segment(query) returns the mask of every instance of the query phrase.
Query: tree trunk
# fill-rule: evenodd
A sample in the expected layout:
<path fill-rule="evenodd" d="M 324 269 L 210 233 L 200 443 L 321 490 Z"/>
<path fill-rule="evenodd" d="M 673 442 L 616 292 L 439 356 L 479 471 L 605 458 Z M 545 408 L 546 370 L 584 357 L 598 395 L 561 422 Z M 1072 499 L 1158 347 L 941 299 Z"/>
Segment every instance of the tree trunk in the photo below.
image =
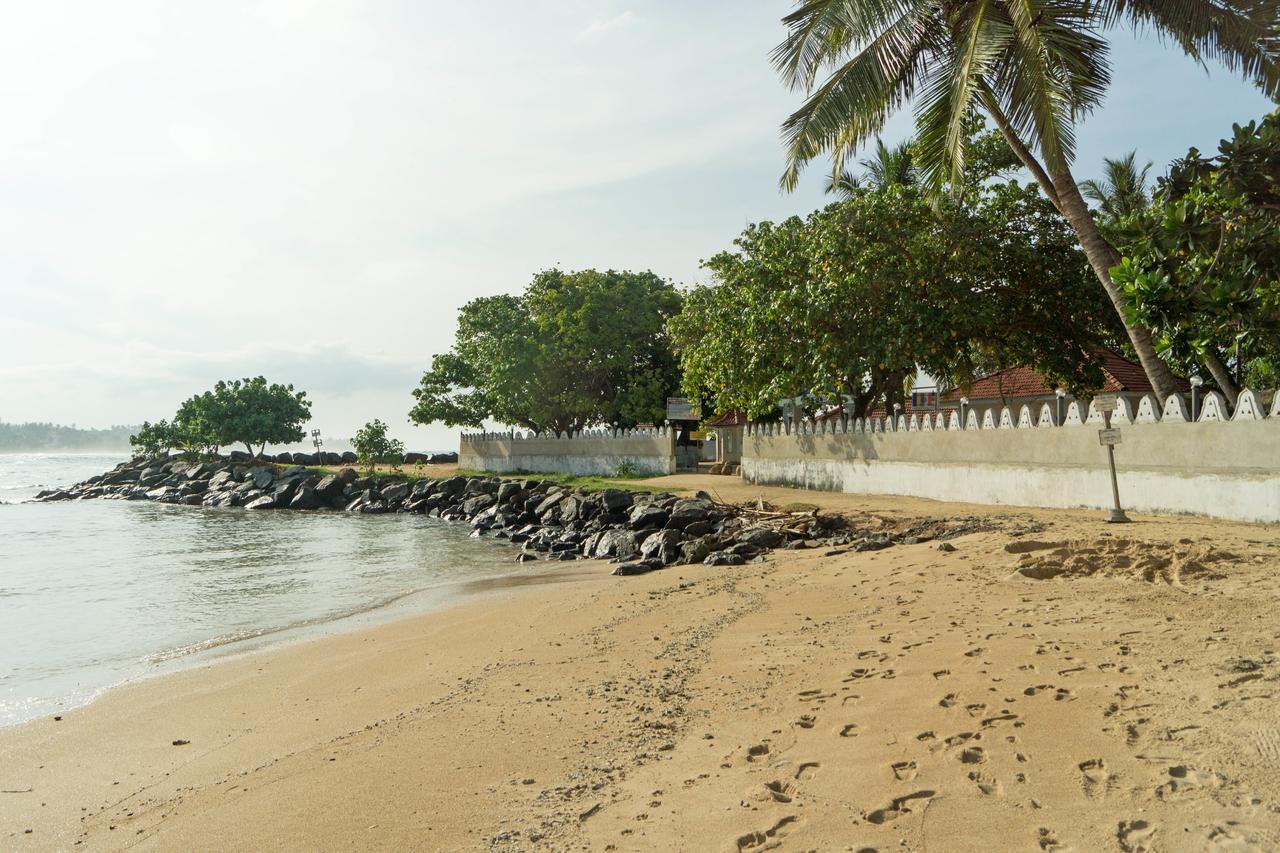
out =
<path fill-rule="evenodd" d="M 1097 278 L 1104 288 L 1124 325 L 1134 349 L 1159 401 L 1163 404 L 1166 398 L 1178 392 L 1177 382 L 1172 372 L 1156 352 L 1149 329 L 1144 325 L 1130 323 L 1125 316 L 1126 298 L 1110 276 L 1110 269 L 1121 261 L 1119 253 L 1101 233 L 1069 170 L 1061 169 L 1050 173 L 1058 195 L 1059 208 L 1078 236 L 1082 247 Z"/>
<path fill-rule="evenodd" d="M 1149 329 L 1142 325 L 1131 325 L 1123 311 L 1127 303 L 1124 295 L 1111 279 L 1109 269 L 1120 262 L 1120 254 L 1101 233 L 1070 171 L 1066 168 L 1047 172 L 1022 142 L 1001 110 L 994 97 L 986 97 L 984 103 L 1011 148 L 1036 179 L 1043 191 L 1075 231 L 1092 269 L 1117 311 L 1146 375 L 1162 405 L 1167 397 L 1177 392 L 1177 382 L 1172 372 L 1156 353 Z"/>
<path fill-rule="evenodd" d="M 1228 368 L 1212 350 L 1204 352 L 1204 362 L 1209 371 L 1234 410 L 1239 394 L 1239 390 Z"/>

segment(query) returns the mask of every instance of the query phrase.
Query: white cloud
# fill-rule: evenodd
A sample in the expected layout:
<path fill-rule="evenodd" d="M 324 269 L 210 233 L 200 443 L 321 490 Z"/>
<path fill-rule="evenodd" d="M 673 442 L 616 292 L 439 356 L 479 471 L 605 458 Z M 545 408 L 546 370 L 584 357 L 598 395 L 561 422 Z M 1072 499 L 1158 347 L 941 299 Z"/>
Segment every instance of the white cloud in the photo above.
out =
<path fill-rule="evenodd" d="M 783 35 L 776 2 L 649 0 L 634 13 L 598 0 L 515 0 L 493 4 L 383 0 L 230 0 L 216 4 L 47 0 L 11 6 L 0 38 L 0 354 L 0 418 L 108 425 L 167 415 L 178 401 L 223 377 L 259 373 L 303 386 L 316 397 L 316 425 L 336 436 L 376 416 L 407 432 L 412 446 L 448 446 L 453 429 L 413 430 L 404 421 L 419 372 L 452 341 L 456 307 L 477 296 L 520 290 L 534 272 L 552 265 L 650 269 L 685 283 L 699 277 L 698 261 L 727 246 L 748 221 L 805 212 L 825 202 L 816 164 L 799 194 L 779 195 L 776 182 L 783 164 L 777 126 L 798 103 L 769 66 L 768 51 Z M 1267 103 L 1221 75 L 1208 85 L 1193 64 L 1174 54 L 1117 52 L 1118 62 L 1138 63 L 1177 83 L 1115 91 L 1118 109 L 1091 117 L 1081 135 L 1083 165 L 1134 147 L 1159 162 L 1193 142 L 1208 151 L 1231 122 L 1262 113 Z M 608 50 L 582 50 L 581 40 L 603 39 Z M 891 124 L 890 139 L 910 125 L 905 114 Z"/>
<path fill-rule="evenodd" d="M 581 43 L 595 43 L 599 42 L 612 33 L 630 28 L 635 24 L 637 17 L 632 10 L 627 10 L 608 19 L 594 21 L 580 31 L 577 36 L 577 41 Z"/>

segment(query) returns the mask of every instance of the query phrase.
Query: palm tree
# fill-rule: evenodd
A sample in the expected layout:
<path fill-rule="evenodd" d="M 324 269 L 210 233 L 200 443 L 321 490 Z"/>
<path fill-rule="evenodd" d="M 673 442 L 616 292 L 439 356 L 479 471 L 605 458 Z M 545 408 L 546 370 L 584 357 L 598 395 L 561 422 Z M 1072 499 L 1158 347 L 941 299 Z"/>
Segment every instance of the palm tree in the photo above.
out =
<path fill-rule="evenodd" d="M 865 180 L 874 187 L 883 187 L 893 185 L 913 185 L 918 181 L 911 150 L 913 143 L 910 139 L 889 149 L 878 137 L 874 156 L 860 161 L 863 168 Z"/>
<path fill-rule="evenodd" d="M 923 182 L 935 191 L 960 185 L 966 158 L 965 121 L 976 112 L 986 112 L 1049 199 L 1075 231 L 1094 272 L 1119 313 L 1150 382 L 1161 400 L 1176 391 L 1175 378 L 1154 349 L 1149 329 L 1124 318 L 1125 298 L 1108 273 L 1120 258 L 1114 246 L 1103 236 L 1069 168 L 1074 155 L 1076 122 L 1099 105 L 1110 81 L 1108 45 L 1100 33 L 1121 23 L 1152 30 L 1178 45 L 1195 60 L 1214 59 L 1261 86 L 1273 99 L 1280 90 L 1280 0 L 799 0 L 796 10 L 783 19 L 790 32 L 772 56 L 785 81 L 807 95 L 804 104 L 782 124 L 789 154 L 782 185 L 793 189 L 801 168 L 816 156 L 830 152 L 837 173 L 847 156 L 880 132 L 891 113 L 913 102 L 917 127 L 916 167 Z"/>
<path fill-rule="evenodd" d="M 833 175 L 831 181 L 824 189 L 825 194 L 836 194 L 842 202 L 850 199 L 861 187 L 861 180 L 845 169 L 837 175 Z"/>
<path fill-rule="evenodd" d="M 1147 178 L 1153 163 L 1149 161 L 1139 168 L 1136 159 L 1136 151 L 1132 151 L 1118 159 L 1104 158 L 1103 178 L 1080 181 L 1080 188 L 1084 197 L 1097 204 L 1101 212 L 1110 223 L 1147 208 L 1150 200 L 1147 184 Z"/>

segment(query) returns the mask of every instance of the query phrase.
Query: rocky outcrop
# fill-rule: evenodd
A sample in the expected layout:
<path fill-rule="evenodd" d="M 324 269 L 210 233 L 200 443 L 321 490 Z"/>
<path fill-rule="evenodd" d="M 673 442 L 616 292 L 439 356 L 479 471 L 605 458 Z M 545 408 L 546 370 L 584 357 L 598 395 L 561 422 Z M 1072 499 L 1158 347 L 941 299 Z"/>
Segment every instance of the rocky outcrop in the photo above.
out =
<path fill-rule="evenodd" d="M 129 462 L 66 489 L 41 493 L 36 500 L 51 501 L 94 499 L 145 500 L 212 508 L 239 507 L 249 510 L 347 511 L 366 514 L 417 513 L 470 524 L 474 535 L 491 537 L 520 547 L 517 559 L 570 560 L 599 557 L 620 562 L 614 574 L 633 575 L 676 564 L 738 565 L 761 558 L 771 549 L 853 544 L 857 547 L 882 547 L 880 539 L 854 542 L 838 520 L 810 514 L 767 513 L 718 504 L 701 491 L 696 498 L 612 489 L 589 491 L 542 480 L 459 476 L 436 480 L 362 476 L 349 466 L 329 475 L 297 464 L 315 454 L 290 454 L 288 462 L 266 463 L 237 454 L 215 461 L 191 461 L 174 457 Z"/>

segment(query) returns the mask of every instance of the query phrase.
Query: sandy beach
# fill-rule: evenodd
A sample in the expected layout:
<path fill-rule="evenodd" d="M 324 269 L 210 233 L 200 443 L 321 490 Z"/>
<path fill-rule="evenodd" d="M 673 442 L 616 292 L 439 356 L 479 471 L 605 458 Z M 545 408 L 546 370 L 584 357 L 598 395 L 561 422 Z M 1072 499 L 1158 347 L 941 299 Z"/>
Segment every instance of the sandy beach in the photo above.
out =
<path fill-rule="evenodd" d="M 723 500 L 808 501 L 895 530 L 914 525 L 944 538 L 872 552 L 831 549 L 773 553 L 765 563 L 734 567 L 679 566 L 636 578 L 613 578 L 604 562 L 533 564 L 506 581 L 479 584 L 455 607 L 259 652 L 113 690 L 90 706 L 0 732 L 0 849 L 9 850 L 991 850 L 1271 850 L 1280 848 L 1280 616 L 1280 529 L 1191 518 L 1137 518 L 1130 526 L 1106 526 L 1095 512 L 1040 511 L 759 488 L 728 478 L 671 477 L 647 483 L 682 489 L 714 487 Z"/>

